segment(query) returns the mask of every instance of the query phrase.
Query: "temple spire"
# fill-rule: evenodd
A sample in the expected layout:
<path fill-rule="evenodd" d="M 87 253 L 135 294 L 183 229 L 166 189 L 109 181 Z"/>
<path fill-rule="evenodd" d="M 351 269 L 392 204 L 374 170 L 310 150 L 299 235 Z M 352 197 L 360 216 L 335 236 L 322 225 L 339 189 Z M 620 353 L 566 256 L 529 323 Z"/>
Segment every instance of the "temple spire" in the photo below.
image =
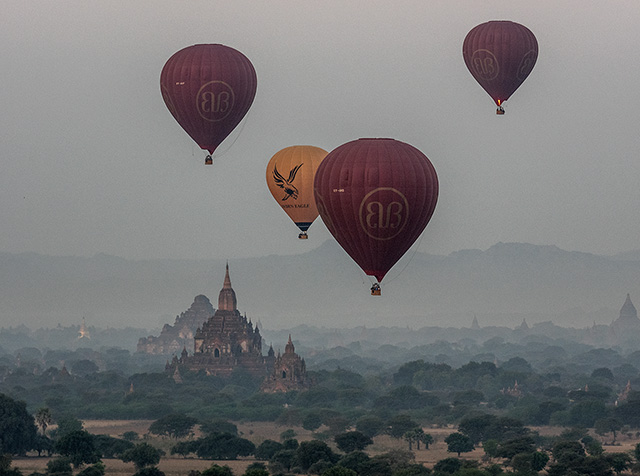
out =
<path fill-rule="evenodd" d="M 231 284 L 229 272 L 229 266 L 227 261 L 223 287 L 219 294 L 218 305 L 218 310 L 229 311 L 236 311 L 237 307 L 237 301 L 236 296 Z"/>
<path fill-rule="evenodd" d="M 637 311 L 635 307 L 631 301 L 629 292 L 627 293 L 625 301 L 620 311 L 620 318 L 633 320 L 637 319 Z"/>
<path fill-rule="evenodd" d="M 226 269 L 223 287 L 223 289 L 229 289 L 231 288 L 231 284 L 229 272 L 229 269 L 228 260 L 226 264 Z"/>
<path fill-rule="evenodd" d="M 285 354 L 293 354 L 295 351 L 294 345 L 293 345 L 291 337 L 291 334 L 289 334 L 289 337 L 288 342 L 285 347 Z"/>

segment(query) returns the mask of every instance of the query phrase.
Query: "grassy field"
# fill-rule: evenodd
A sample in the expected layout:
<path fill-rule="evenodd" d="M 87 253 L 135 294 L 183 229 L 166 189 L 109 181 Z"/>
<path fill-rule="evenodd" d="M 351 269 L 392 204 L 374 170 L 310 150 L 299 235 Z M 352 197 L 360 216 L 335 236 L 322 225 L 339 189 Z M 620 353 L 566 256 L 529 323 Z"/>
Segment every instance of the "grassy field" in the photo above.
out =
<path fill-rule="evenodd" d="M 190 470 L 204 470 L 213 464 L 228 465 L 236 476 L 243 474 L 249 464 L 255 461 L 252 457 L 235 461 L 214 461 L 170 456 L 170 448 L 175 444 L 175 440 L 148 435 L 148 429 L 152 421 L 148 420 L 87 420 L 83 422 L 85 430 L 95 434 L 104 434 L 117 437 L 128 431 L 136 431 L 140 436 L 147 435 L 144 440 L 166 451 L 167 455 L 163 457 L 158 467 L 168 476 L 187 476 Z M 427 451 L 423 448 L 414 451 L 416 461 L 431 468 L 438 460 L 457 455 L 448 452 L 444 439 L 456 429 L 451 428 L 425 428 L 425 432 L 430 433 L 436 440 Z M 279 441 L 279 434 L 289 428 L 277 426 L 269 422 L 238 423 L 238 429 L 241 436 L 252 441 L 256 446 L 266 439 Z M 367 453 L 371 456 L 387 452 L 394 449 L 408 449 L 407 443 L 387 436 L 379 436 L 374 439 L 374 444 L 367 448 Z M 48 458 L 28 457 L 14 459 L 13 465 L 21 470 L 25 476 L 35 472 L 45 473 Z M 128 476 L 136 473 L 133 464 L 114 459 L 103 459 L 107 476 Z M 606 452 L 632 452 L 638 440 L 637 436 L 620 434 L 616 445 L 603 445 Z M 312 433 L 299 427 L 294 427 L 298 441 L 305 441 L 313 438 Z M 485 452 L 480 448 L 476 448 L 473 452 L 461 454 L 461 458 L 480 460 Z M 559 434 L 563 429 L 551 427 L 532 428 L 544 435 Z M 332 446 L 332 442 L 327 442 Z"/>

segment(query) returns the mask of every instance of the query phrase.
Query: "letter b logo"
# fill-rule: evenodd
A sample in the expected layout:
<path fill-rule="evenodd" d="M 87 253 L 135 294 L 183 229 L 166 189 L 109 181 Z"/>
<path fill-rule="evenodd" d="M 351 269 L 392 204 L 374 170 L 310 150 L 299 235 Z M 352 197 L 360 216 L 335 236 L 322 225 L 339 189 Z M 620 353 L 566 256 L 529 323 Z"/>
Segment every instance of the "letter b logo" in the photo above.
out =
<path fill-rule="evenodd" d="M 368 193 L 363 199 L 360 205 L 359 212 L 360 223 L 364 231 L 372 238 L 379 240 L 388 240 L 399 234 L 407 223 L 409 212 L 408 202 L 402 193 L 393 188 L 387 187 L 380 187 Z"/>

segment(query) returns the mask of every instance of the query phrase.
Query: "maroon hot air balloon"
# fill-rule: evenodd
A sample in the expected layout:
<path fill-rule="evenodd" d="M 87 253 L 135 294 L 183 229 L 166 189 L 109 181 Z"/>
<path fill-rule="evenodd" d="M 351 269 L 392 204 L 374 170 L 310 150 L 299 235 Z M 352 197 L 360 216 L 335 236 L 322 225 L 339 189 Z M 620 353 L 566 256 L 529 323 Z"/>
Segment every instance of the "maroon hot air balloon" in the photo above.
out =
<path fill-rule="evenodd" d="M 375 276 L 380 282 L 389 270 L 405 253 L 420 235 L 428 223 L 434 211 L 438 195 L 438 180 L 434 167 L 426 156 L 415 147 L 393 139 L 359 139 L 340 146 L 328 154 L 317 169 L 314 182 L 314 194 L 321 218 L 337 241 L 367 275 Z"/>
<path fill-rule="evenodd" d="M 170 112 L 191 138 L 203 149 L 208 150 L 211 155 L 220 144 L 233 130 L 247 113 L 255 97 L 257 82 L 255 69 L 247 57 L 233 48 L 219 44 L 199 44 L 182 49 L 169 58 L 161 71 L 160 84 L 163 98 Z M 211 163 L 210 155 L 206 163 Z"/>
<path fill-rule="evenodd" d="M 489 21 L 473 28 L 466 36 L 463 43 L 463 55 L 466 65 L 473 76 L 482 87 L 498 105 L 497 114 L 504 114 L 503 104 L 525 80 L 535 65 L 538 54 L 538 43 L 533 33 L 523 25 L 509 21 Z"/>

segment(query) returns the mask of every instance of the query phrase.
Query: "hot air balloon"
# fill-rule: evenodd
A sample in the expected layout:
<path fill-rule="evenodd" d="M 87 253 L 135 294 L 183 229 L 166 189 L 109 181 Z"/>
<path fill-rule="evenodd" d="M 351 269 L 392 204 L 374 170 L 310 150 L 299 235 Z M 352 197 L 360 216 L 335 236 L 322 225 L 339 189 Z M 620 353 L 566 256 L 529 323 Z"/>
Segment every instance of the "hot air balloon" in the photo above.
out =
<path fill-rule="evenodd" d="M 473 28 L 466 36 L 463 43 L 463 56 L 467 67 L 475 79 L 497 104 L 497 114 L 504 114 L 503 104 L 525 80 L 532 70 L 536 62 L 538 54 L 538 43 L 533 33 L 523 25 L 509 21 L 489 21 Z"/>
<path fill-rule="evenodd" d="M 212 164 L 211 156 L 216 149 L 241 121 L 248 111 L 256 95 L 257 79 L 255 70 L 248 58 L 238 51 L 230 47 L 218 44 L 198 44 L 182 49 L 169 58 L 162 70 L 160 77 L 160 85 L 163 99 L 170 112 L 179 124 L 198 145 L 209 152 L 205 163 Z"/>
<path fill-rule="evenodd" d="M 314 176 L 319 165 L 327 154 L 325 150 L 312 146 L 292 146 L 283 149 L 276 153 L 269 161 L 266 171 L 266 179 L 269 190 L 277 202 L 301 231 L 298 237 L 303 240 L 308 238 L 306 232 L 318 215 L 318 211 L 313 193 Z"/>
<path fill-rule="evenodd" d="M 367 275 L 374 276 L 380 283 L 391 268 L 405 253 L 422 233 L 434 212 L 438 195 L 438 180 L 434 167 L 426 156 L 416 148 L 403 142 L 391 139 L 359 139 L 342 145 L 328 154 L 318 168 L 314 183 L 314 194 L 321 218 L 337 241 Z M 380 294 L 380 285 L 376 282 L 372 288 L 372 295 Z"/>

